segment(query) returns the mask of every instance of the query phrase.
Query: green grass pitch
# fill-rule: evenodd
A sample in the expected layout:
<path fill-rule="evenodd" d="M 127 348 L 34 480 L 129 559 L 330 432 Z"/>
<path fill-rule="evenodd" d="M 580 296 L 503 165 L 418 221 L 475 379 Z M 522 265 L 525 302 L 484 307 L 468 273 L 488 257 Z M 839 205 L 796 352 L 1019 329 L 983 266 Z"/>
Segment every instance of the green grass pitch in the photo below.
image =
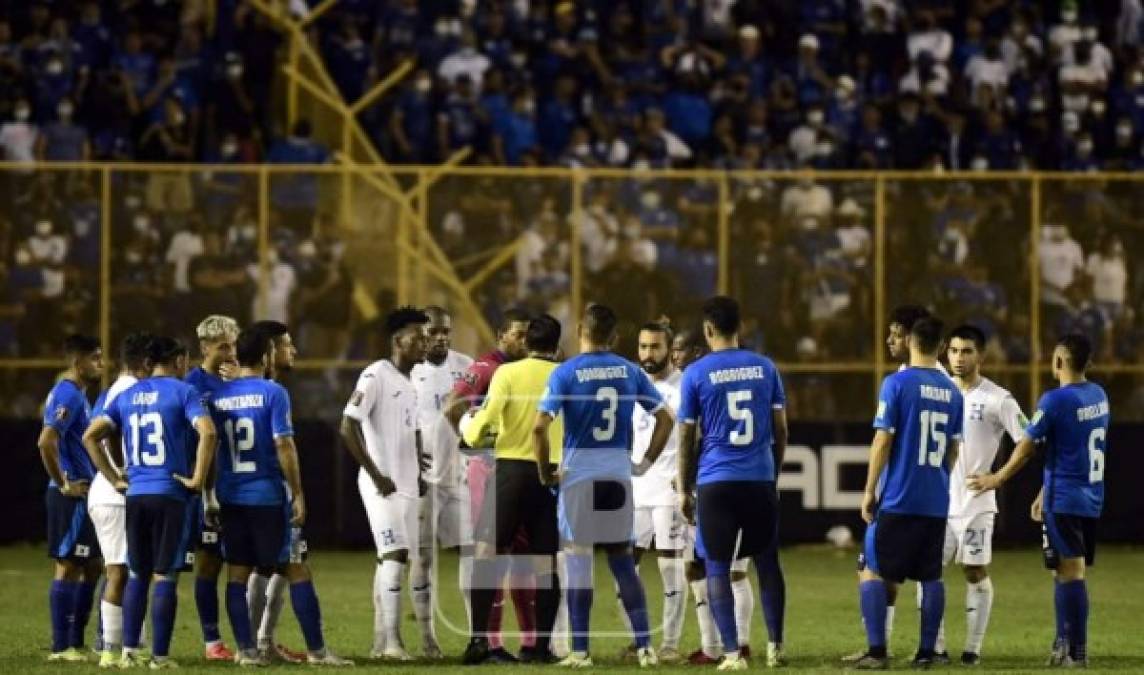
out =
<path fill-rule="evenodd" d="M 854 552 L 817 547 L 786 548 L 782 554 L 788 588 L 786 644 L 791 670 L 838 671 L 838 658 L 862 645 L 854 570 Z M 1041 566 L 1039 550 L 1031 549 L 998 551 L 992 568 L 997 595 L 985 648 L 983 669 L 1014 672 L 1041 670 L 1053 633 L 1051 580 Z M 357 660 L 358 666 L 390 672 L 474 672 L 456 664 L 465 639 L 438 622 L 441 640 L 450 661 L 398 666 L 367 661 L 372 632 L 371 589 L 374 560 L 369 552 L 314 551 L 310 559 L 322 604 L 328 642 L 339 653 Z M 1091 600 L 1090 645 L 1091 671 L 1144 671 L 1144 549 L 1104 546 L 1089 577 Z M 94 665 L 50 666 L 45 660 L 49 629 L 46 601 L 50 568 L 39 547 L 0 548 L 0 672 L 32 672 L 95 671 Z M 230 664 L 205 664 L 201 659 L 201 642 L 189 577 L 181 579 L 178 618 L 172 653 L 186 672 L 216 672 L 237 667 Z M 906 668 L 916 645 L 918 624 L 912 583 L 903 592 L 892 645 L 896 669 Z M 947 572 L 947 638 L 956 661 L 964 636 L 964 583 L 958 570 Z M 619 631 L 618 609 L 605 563 L 596 563 L 597 591 L 592 628 L 603 631 Z M 441 568 L 440 601 L 443 618 L 457 623 L 464 615 L 455 580 L 456 558 L 446 555 Z M 591 642 L 596 663 L 610 671 L 633 670 L 614 659 L 625 640 L 620 637 L 598 637 Z M 640 572 L 648 591 L 653 627 L 661 617 L 658 571 L 653 560 L 646 559 Z M 295 648 L 302 645 L 296 622 L 288 608 L 282 618 L 281 640 Z M 405 600 L 403 635 L 411 651 L 417 653 L 420 638 Z M 756 654 L 763 653 L 766 638 L 758 602 L 750 640 Z M 695 617 L 689 602 L 683 645 L 688 651 L 698 645 Z M 223 610 L 223 632 L 229 645 L 234 643 Z M 700 668 L 660 666 L 659 670 L 696 671 Z M 763 669 L 761 658 L 755 660 L 751 669 Z M 267 669 L 287 671 L 299 666 Z"/>

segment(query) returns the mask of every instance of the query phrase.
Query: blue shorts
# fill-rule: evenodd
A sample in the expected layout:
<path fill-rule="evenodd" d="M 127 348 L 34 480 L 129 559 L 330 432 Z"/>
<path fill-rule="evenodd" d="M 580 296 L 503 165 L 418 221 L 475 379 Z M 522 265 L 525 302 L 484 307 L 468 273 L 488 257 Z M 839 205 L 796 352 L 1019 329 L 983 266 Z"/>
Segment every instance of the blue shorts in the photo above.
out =
<path fill-rule="evenodd" d="M 1095 563 L 1096 541 L 1096 528 L 1097 518 L 1066 514 L 1057 514 L 1047 512 L 1043 513 L 1043 552 L 1045 564 L 1048 569 L 1057 569 L 1061 559 L 1076 558 L 1084 558 L 1087 566 L 1091 566 Z"/>
<path fill-rule="evenodd" d="M 778 504 L 775 483 L 770 481 L 715 481 L 697 486 L 696 554 L 701 559 L 728 563 L 737 558 L 752 557 L 775 546 L 778 538 Z"/>
<path fill-rule="evenodd" d="M 149 576 L 153 574 L 168 574 L 182 570 L 187 546 L 193 526 L 190 520 L 186 501 L 161 495 L 138 495 L 127 497 L 126 518 L 128 557 L 128 567 L 134 576 Z"/>
<path fill-rule="evenodd" d="M 55 487 L 49 486 L 45 496 L 47 523 L 48 557 L 58 560 L 69 560 L 84 561 L 99 558 L 101 554 L 93 525 L 87 513 L 86 498 L 66 497 Z"/>
<path fill-rule="evenodd" d="M 289 504 L 265 506 L 222 504 L 220 514 L 222 529 L 222 558 L 229 564 L 260 568 L 272 568 L 291 562 L 291 546 L 294 528 L 290 525 L 291 510 Z"/>
<path fill-rule="evenodd" d="M 897 583 L 910 579 L 921 582 L 935 581 L 941 578 L 947 518 L 880 512 L 866 530 L 862 552 L 859 557 L 859 570 L 867 568 L 885 580 Z"/>
<path fill-rule="evenodd" d="M 631 543 L 634 523 L 634 506 L 630 480 L 607 478 L 587 479 L 561 486 L 558 497 L 558 522 L 561 538 L 564 542 L 585 546 Z"/>

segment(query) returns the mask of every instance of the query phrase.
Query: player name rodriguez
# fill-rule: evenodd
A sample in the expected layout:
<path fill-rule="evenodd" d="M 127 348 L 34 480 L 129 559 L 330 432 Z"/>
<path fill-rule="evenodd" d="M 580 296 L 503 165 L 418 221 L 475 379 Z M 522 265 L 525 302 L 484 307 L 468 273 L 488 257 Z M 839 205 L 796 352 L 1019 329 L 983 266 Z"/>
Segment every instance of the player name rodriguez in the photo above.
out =
<path fill-rule="evenodd" d="M 217 409 L 226 411 L 250 408 L 258 408 L 263 407 L 264 403 L 262 394 L 250 394 L 214 399 L 213 406 Z"/>
<path fill-rule="evenodd" d="M 599 367 L 579 369 L 575 371 L 578 382 L 581 383 L 598 380 L 624 379 L 628 378 L 627 369 L 621 366 L 613 366 L 611 367 Z"/>
<path fill-rule="evenodd" d="M 764 369 L 760 366 L 752 366 L 718 370 L 709 373 L 709 378 L 712 384 L 718 384 L 758 379 L 764 379 Z"/>
<path fill-rule="evenodd" d="M 952 390 L 939 387 L 935 387 L 931 385 L 920 385 L 920 395 L 922 398 L 949 403 L 952 399 Z"/>
<path fill-rule="evenodd" d="M 1101 402 L 1077 409 L 1077 419 L 1082 422 L 1109 415 L 1109 404 L 1106 400 Z"/>

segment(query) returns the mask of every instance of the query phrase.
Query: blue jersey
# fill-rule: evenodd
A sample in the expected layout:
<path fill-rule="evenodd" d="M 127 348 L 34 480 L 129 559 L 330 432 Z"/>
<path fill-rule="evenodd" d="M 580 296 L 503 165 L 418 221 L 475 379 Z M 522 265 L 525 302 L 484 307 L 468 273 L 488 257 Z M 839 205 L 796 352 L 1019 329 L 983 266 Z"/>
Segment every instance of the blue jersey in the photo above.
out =
<path fill-rule="evenodd" d="M 95 473 L 94 465 L 82 443 L 82 437 L 88 426 L 91 409 L 84 393 L 76 383 L 70 380 L 65 379 L 58 382 L 50 392 L 44 405 L 43 426 L 53 428 L 58 433 L 58 458 L 61 471 L 68 481 L 92 480 Z M 49 484 L 57 488 L 53 480 Z"/>
<path fill-rule="evenodd" d="M 267 506 L 283 504 L 286 500 L 284 477 L 278 458 L 275 439 L 293 435 L 289 396 L 282 386 L 272 381 L 256 377 L 244 377 L 227 383 L 215 390 L 210 407 L 220 440 L 217 464 L 218 469 L 216 489 L 219 504 Z"/>
<path fill-rule="evenodd" d="M 963 398 L 953 381 L 937 368 L 910 367 L 886 377 L 882 384 L 874 428 L 892 433 L 893 438 L 890 458 L 880 478 L 881 490 L 879 510 L 891 513 L 947 518 L 949 509 L 949 468 L 946 461 L 946 454 L 950 443 L 961 441 L 963 429 Z"/>
<path fill-rule="evenodd" d="M 192 452 L 188 451 L 189 438 L 196 436 L 193 426 L 194 420 L 207 415 L 198 393 L 193 387 L 173 377 L 161 376 L 141 380 L 126 390 L 104 409 L 102 415 L 120 429 L 123 437 L 128 481 L 128 496 L 157 495 L 185 499 L 189 493 L 173 476 L 178 474 L 189 478 L 193 474 Z"/>
<path fill-rule="evenodd" d="M 685 423 L 698 424 L 702 436 L 698 464 L 698 484 L 722 481 L 776 481 L 776 470 L 773 453 L 773 411 L 785 408 L 785 394 L 779 373 L 770 359 L 748 350 L 731 349 L 710 353 L 685 368 L 681 384 L 679 419 Z"/>
<path fill-rule="evenodd" d="M 637 365 L 611 352 L 590 352 L 575 357 L 558 366 L 550 376 L 547 388 L 539 403 L 539 410 L 552 416 L 563 413 L 564 433 L 562 464 L 564 483 L 571 484 L 584 480 L 603 478 L 630 478 L 634 404 L 638 403 L 645 411 L 654 412 L 664 405 L 662 395 Z"/>
<path fill-rule="evenodd" d="M 1048 443 L 1044 471 L 1044 511 L 1053 513 L 1097 517 L 1101 514 L 1104 498 L 1104 475 L 1107 432 L 1110 420 L 1109 402 L 1103 387 L 1091 382 L 1083 382 L 1058 388 L 1043 394 L 1026 433 L 1030 439 Z"/>

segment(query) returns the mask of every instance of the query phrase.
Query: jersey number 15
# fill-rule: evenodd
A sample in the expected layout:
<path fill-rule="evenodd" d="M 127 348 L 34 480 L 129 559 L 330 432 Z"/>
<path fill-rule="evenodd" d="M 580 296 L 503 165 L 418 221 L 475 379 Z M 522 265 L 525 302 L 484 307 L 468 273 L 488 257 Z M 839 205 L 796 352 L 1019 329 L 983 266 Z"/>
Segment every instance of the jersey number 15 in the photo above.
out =
<path fill-rule="evenodd" d="M 918 465 L 923 466 L 928 465 L 934 467 L 941 467 L 947 448 L 947 435 L 945 429 L 948 422 L 948 414 L 927 410 L 920 413 L 921 436 L 919 446 Z M 934 449 L 930 450 L 931 438 Z"/>

